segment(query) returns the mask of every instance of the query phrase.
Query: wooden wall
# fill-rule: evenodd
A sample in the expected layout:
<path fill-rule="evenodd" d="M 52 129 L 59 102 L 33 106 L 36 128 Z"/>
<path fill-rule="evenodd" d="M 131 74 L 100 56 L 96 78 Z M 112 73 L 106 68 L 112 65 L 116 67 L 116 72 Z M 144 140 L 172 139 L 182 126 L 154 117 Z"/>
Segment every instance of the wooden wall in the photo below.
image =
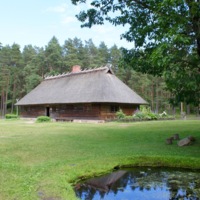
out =
<path fill-rule="evenodd" d="M 64 105 L 52 105 L 51 115 L 49 115 L 53 118 L 68 118 L 83 119 L 81 118 L 90 119 L 98 119 L 100 112 L 100 105 L 98 104 L 70 104 L 66 105 L 66 104 Z"/>
<path fill-rule="evenodd" d="M 20 106 L 21 110 L 20 115 L 23 117 L 30 117 L 46 116 L 48 112 L 50 117 L 56 119 L 62 118 L 75 119 L 103 119 L 103 120 L 116 118 L 116 112 L 120 109 L 122 109 L 125 114 L 128 115 L 133 115 L 134 111 L 137 109 L 138 105 L 122 104 L 115 104 L 107 103 L 101 104 L 95 103 L 91 104 L 87 103 L 88 104 L 61 104 L 53 105 L 25 106 Z"/>
<path fill-rule="evenodd" d="M 46 115 L 46 111 L 44 106 L 40 106 L 36 105 L 38 106 L 19 106 L 20 110 L 20 116 L 24 117 L 33 118 L 40 116 L 44 116 Z"/>
<path fill-rule="evenodd" d="M 112 119 L 116 118 L 116 112 L 120 109 L 127 115 L 133 115 L 135 111 L 136 111 L 139 106 L 140 105 L 124 104 L 102 104 L 101 107 L 101 111 L 100 118 L 103 119 Z"/>

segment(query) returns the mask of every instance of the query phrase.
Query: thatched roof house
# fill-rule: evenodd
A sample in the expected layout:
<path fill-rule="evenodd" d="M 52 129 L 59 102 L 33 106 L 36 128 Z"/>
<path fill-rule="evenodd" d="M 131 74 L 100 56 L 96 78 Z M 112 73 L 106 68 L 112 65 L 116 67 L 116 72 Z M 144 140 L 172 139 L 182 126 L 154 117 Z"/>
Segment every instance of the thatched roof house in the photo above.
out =
<path fill-rule="evenodd" d="M 146 101 L 133 91 L 113 74 L 112 70 L 107 67 L 103 67 L 95 69 L 81 71 L 79 66 L 74 66 L 72 72 L 70 73 L 45 78 L 45 80 L 19 101 L 15 104 L 21 107 L 21 115 L 25 117 L 36 117 L 40 115 L 45 115 L 50 116 L 53 118 L 68 118 L 72 119 L 76 118 L 101 119 L 112 118 L 115 116 L 115 112 L 120 108 L 127 114 L 132 114 L 137 107 L 142 104 L 146 104 Z"/>

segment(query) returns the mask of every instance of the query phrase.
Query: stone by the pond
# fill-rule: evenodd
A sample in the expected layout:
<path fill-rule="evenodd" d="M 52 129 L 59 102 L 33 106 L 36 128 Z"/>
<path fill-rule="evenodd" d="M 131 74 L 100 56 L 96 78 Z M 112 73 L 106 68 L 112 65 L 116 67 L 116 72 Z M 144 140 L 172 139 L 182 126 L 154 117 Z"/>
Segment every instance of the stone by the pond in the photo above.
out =
<path fill-rule="evenodd" d="M 193 142 L 195 141 L 195 138 L 193 136 L 189 136 L 188 139 Z"/>
<path fill-rule="evenodd" d="M 180 138 L 179 139 L 179 134 L 174 134 L 173 137 L 174 140 L 179 140 Z"/>
<path fill-rule="evenodd" d="M 191 140 L 189 138 L 185 138 L 183 139 L 178 142 L 178 146 L 182 147 L 180 146 L 186 146 L 191 144 Z"/>
<path fill-rule="evenodd" d="M 171 137 L 166 139 L 166 144 L 172 144 L 173 138 L 174 137 Z"/>

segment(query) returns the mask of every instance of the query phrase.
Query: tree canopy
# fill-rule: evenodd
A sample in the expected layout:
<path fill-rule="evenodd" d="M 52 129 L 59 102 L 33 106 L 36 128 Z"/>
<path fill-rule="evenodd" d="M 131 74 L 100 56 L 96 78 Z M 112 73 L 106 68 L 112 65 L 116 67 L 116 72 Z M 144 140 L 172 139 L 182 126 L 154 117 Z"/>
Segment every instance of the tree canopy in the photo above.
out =
<path fill-rule="evenodd" d="M 143 73 L 147 73 L 156 76 L 163 76 L 166 82 L 168 88 L 171 92 L 173 97 L 172 99 L 174 104 L 181 101 L 198 105 L 200 98 L 200 0 L 153 0 L 149 1 L 133 0 L 95 0 L 91 1 L 91 8 L 85 11 L 81 11 L 77 16 L 82 23 L 82 27 L 91 27 L 94 25 L 102 25 L 106 20 L 116 26 L 119 25 L 128 25 L 129 29 L 121 36 L 134 44 L 132 50 L 128 50 L 124 49 L 123 64 L 130 66 L 134 69 Z M 71 0 L 73 4 L 86 3 L 86 0 Z"/>

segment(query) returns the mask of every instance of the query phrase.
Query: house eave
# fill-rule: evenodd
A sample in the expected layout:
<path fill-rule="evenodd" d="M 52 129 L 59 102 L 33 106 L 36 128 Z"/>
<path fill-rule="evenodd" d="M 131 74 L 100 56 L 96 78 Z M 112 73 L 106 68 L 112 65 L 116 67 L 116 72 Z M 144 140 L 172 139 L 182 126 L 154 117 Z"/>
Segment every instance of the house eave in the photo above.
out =
<path fill-rule="evenodd" d="M 148 103 L 146 102 L 120 102 L 108 101 L 96 102 L 90 101 L 92 102 L 52 102 L 38 103 L 22 104 L 20 104 L 16 103 L 15 106 L 32 106 L 43 105 L 41 106 L 48 105 L 52 105 L 67 104 L 127 104 L 132 105 L 130 104 L 135 105 L 148 105 Z"/>

